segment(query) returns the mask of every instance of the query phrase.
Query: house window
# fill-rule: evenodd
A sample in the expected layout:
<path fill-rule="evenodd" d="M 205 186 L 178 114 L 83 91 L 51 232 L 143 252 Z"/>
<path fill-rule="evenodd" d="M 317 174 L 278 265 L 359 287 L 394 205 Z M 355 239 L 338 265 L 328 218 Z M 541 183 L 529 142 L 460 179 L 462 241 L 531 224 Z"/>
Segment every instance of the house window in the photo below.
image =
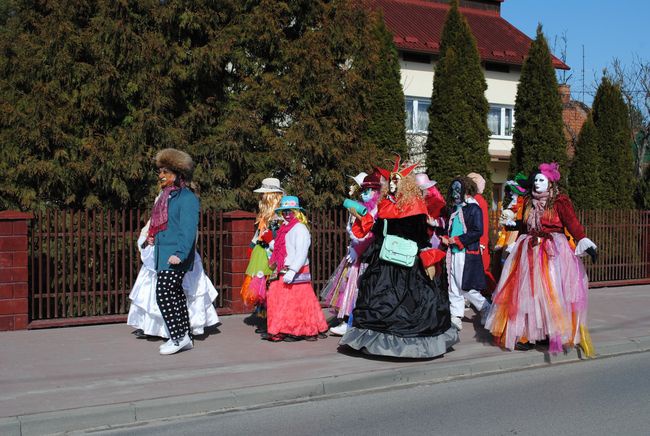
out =
<path fill-rule="evenodd" d="M 406 118 L 405 123 L 407 132 L 416 132 L 420 133 L 427 132 L 429 120 L 428 110 L 430 105 L 430 99 L 407 97 L 405 101 L 405 106 Z"/>
<path fill-rule="evenodd" d="M 498 137 L 511 138 L 514 125 L 514 112 L 513 107 L 509 106 L 490 105 L 487 122 L 492 137 Z"/>

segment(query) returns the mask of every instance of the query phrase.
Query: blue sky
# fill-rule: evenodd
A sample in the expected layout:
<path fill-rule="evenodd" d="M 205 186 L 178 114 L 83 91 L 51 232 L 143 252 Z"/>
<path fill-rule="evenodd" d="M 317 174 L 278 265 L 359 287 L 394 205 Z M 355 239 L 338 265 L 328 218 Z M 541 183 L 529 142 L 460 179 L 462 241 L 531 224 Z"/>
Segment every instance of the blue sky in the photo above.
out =
<path fill-rule="evenodd" d="M 537 24 L 541 23 L 551 49 L 555 46 L 554 54 L 559 58 L 563 47 L 562 35 L 566 33 L 567 45 L 567 53 L 566 62 L 572 69 L 566 74 L 571 76 L 567 83 L 571 84 L 573 99 L 582 100 L 582 48 L 584 44 L 584 102 L 591 105 L 596 87 L 602 76 L 603 68 L 610 66 L 614 57 L 619 58 L 624 65 L 630 65 L 636 55 L 646 61 L 650 61 L 650 32 L 648 19 L 650 18 L 650 0 L 506 0 L 502 3 L 501 12 L 502 16 L 520 30 L 532 38 L 535 37 Z"/>

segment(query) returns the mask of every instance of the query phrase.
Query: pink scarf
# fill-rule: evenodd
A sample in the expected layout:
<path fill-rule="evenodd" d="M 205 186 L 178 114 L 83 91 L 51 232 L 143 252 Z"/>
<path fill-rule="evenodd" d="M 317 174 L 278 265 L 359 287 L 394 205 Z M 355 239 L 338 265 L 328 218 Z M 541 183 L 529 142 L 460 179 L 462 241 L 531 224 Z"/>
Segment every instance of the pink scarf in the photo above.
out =
<path fill-rule="evenodd" d="M 168 217 L 168 201 L 170 196 L 173 191 L 179 190 L 186 186 L 182 180 L 180 186 L 172 185 L 164 188 L 153 206 L 148 237 L 154 237 L 159 232 L 167 229 Z"/>
<path fill-rule="evenodd" d="M 276 263 L 277 267 L 277 271 L 281 271 L 285 265 L 285 260 L 287 255 L 286 244 L 286 236 L 291 229 L 300 222 L 295 216 L 292 220 L 285 224 L 280 226 L 277 232 L 274 244 L 273 252 L 269 261 L 269 265 L 270 264 Z"/>
<path fill-rule="evenodd" d="M 527 221 L 527 226 L 529 231 L 542 231 L 541 219 L 542 219 L 547 201 L 551 193 L 548 191 L 541 193 L 533 192 L 531 193 L 532 197 L 531 201 L 533 206 L 530 210 Z"/>

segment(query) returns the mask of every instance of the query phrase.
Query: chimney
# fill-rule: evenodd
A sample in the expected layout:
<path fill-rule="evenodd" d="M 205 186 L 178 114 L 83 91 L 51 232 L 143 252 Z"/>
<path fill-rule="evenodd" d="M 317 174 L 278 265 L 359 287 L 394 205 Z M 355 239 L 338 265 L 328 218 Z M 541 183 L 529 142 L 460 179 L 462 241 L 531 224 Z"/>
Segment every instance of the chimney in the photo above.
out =
<path fill-rule="evenodd" d="M 563 105 L 565 105 L 569 103 L 571 99 L 571 96 L 570 85 L 566 84 L 559 84 L 558 89 L 561 99 Z"/>

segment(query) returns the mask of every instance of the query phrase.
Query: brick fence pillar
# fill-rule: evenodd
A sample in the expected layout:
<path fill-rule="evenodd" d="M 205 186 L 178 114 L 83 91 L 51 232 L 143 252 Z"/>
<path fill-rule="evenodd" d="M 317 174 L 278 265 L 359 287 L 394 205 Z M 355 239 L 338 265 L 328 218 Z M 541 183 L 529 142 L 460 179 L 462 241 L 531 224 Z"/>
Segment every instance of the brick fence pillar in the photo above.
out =
<path fill-rule="evenodd" d="M 240 292 L 248 262 L 248 253 L 249 245 L 254 233 L 254 225 L 256 214 L 238 210 L 223 214 L 223 222 L 225 234 L 224 238 L 223 257 L 222 261 L 224 282 L 223 284 L 225 288 L 223 297 L 224 307 L 231 313 L 243 313 L 247 311 L 243 303 Z"/>
<path fill-rule="evenodd" d="M 0 211 L 0 331 L 26 329 L 29 321 L 28 312 L 28 232 L 29 222 L 34 216 L 30 213 L 11 211 Z"/>

